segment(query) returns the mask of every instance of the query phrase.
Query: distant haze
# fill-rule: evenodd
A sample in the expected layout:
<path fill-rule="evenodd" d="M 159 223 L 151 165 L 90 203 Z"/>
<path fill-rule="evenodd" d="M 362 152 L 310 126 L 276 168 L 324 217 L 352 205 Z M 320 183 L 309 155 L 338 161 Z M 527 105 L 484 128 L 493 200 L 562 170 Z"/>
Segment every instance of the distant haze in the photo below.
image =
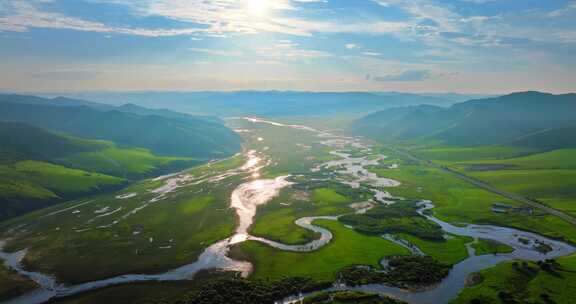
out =
<path fill-rule="evenodd" d="M 316 92 L 294 91 L 236 91 L 232 92 L 203 91 L 199 92 L 93 92 L 71 93 L 62 92 L 38 94 L 47 97 L 55 97 L 62 96 L 117 105 L 129 103 L 154 108 L 166 108 L 177 111 L 193 114 L 201 114 L 221 116 L 253 115 L 280 116 L 360 114 L 364 114 L 393 107 L 424 104 L 436 105 L 445 107 L 456 103 L 478 98 L 488 97 L 487 95 L 444 93 L 434 93 L 417 94 L 394 92 Z"/>

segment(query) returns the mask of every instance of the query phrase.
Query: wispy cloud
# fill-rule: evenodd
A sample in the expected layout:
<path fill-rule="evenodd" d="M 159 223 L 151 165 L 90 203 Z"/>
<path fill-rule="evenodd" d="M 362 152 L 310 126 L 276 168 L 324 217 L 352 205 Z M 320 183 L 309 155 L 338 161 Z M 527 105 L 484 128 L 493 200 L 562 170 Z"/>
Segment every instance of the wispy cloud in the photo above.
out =
<path fill-rule="evenodd" d="M 257 54 L 263 57 L 272 58 L 276 60 L 292 60 L 307 59 L 325 58 L 333 56 L 330 53 L 323 51 L 308 49 L 301 48 L 299 44 L 292 42 L 293 41 L 283 40 L 285 41 L 280 41 L 270 46 L 258 47 L 255 50 Z"/>
<path fill-rule="evenodd" d="M 220 56 L 237 57 L 242 55 L 242 51 L 230 50 L 221 50 L 215 49 L 195 48 L 189 48 L 189 50 L 195 52 L 199 53 L 203 53 L 216 56 Z"/>
<path fill-rule="evenodd" d="M 371 77 L 372 80 L 380 82 L 407 82 L 422 81 L 432 78 L 432 73 L 427 70 L 409 70 L 396 73 L 380 76 Z"/>
<path fill-rule="evenodd" d="M 563 16 L 571 14 L 576 13 L 576 1 L 570 1 L 565 7 L 551 11 L 545 16 L 552 18 Z"/>
<path fill-rule="evenodd" d="M 67 29 L 82 31 L 148 36 L 152 37 L 167 36 L 186 35 L 204 32 L 208 30 L 201 28 L 173 29 L 151 29 L 109 26 L 102 23 L 90 21 L 64 15 L 60 13 L 43 11 L 39 9 L 31 3 L 24 1 L 16 1 L 6 0 L 9 1 L 3 4 L 6 12 L 4 16 L 0 16 L 0 31 L 16 31 L 21 32 L 26 31 L 30 28 Z"/>
<path fill-rule="evenodd" d="M 297 36 L 310 36 L 316 33 L 359 33 L 382 34 L 393 33 L 407 30 L 410 25 L 403 22 L 387 22 L 383 21 L 350 23 L 342 24 L 336 21 L 322 21 L 283 16 L 282 12 L 287 12 L 297 10 L 297 5 L 315 2 L 323 4 L 327 1 L 315 0 L 270 0 L 269 5 L 270 15 L 262 16 L 253 16 L 246 8 L 246 1 L 230 0 L 216 0 L 212 1 L 198 0 L 143 0 L 139 1 L 123 0 L 95 0 L 91 2 L 110 3 L 126 6 L 136 15 L 143 17 L 159 16 L 190 25 L 189 27 L 169 28 L 139 28 L 115 26 L 68 16 L 57 12 L 45 11 L 39 8 L 35 2 L 30 0 L 4 0 L 3 9 L 6 13 L 0 17 L 0 30 L 9 31 L 25 31 L 32 28 L 70 29 L 74 30 L 146 36 L 154 37 L 201 34 L 212 35 L 221 35 L 229 33 L 253 34 L 263 32 L 269 32 L 287 34 Z"/>

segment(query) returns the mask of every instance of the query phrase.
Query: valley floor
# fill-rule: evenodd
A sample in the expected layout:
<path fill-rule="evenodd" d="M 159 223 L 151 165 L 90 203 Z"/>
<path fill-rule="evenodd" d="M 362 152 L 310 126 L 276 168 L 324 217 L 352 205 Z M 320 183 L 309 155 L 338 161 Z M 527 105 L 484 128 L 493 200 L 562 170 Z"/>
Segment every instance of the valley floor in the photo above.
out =
<path fill-rule="evenodd" d="M 250 181 L 266 180 L 288 175 L 292 184 L 284 188 L 266 204 L 259 205 L 253 224 L 248 231 L 249 235 L 289 245 L 304 245 L 321 236 L 294 223 L 302 217 L 332 216 L 368 212 L 368 217 L 378 216 L 367 209 L 380 210 L 390 201 L 415 202 L 429 199 L 436 207 L 430 212 L 439 219 L 460 226 L 467 224 L 488 224 L 535 232 L 548 237 L 576 244 L 576 227 L 548 214 L 502 214 L 491 212 L 493 202 L 502 202 L 516 207 L 518 203 L 474 186 L 436 168 L 423 165 L 378 145 L 367 148 L 355 140 L 340 144 L 337 139 L 323 132 L 300 126 L 289 126 L 256 120 L 234 120 L 229 122 L 246 140 L 245 152 L 231 158 L 197 167 L 175 175 L 140 182 L 120 192 L 69 202 L 35 212 L 3 223 L 0 227 L 0 239 L 9 239 L 5 251 L 28 250 L 23 262 L 28 269 L 54 275 L 62 282 L 73 284 L 108 278 L 129 273 L 161 273 L 196 261 L 206 248 L 234 234 L 238 220 L 234 210 L 230 208 L 230 199 L 235 189 Z M 351 227 L 336 219 L 317 219 L 312 223 L 328 230 L 333 238 L 322 247 L 299 251 L 282 250 L 256 240 L 234 243 L 228 256 L 241 261 L 250 261 L 254 267 L 249 280 L 276 281 L 288 277 L 305 277 L 320 282 L 337 280 L 341 270 L 352 265 L 363 265 L 381 269 L 382 258 L 410 254 L 412 249 L 405 245 L 355 227 Z M 503 244 L 465 236 L 445 235 L 442 240 L 425 239 L 418 233 L 434 227 L 424 215 L 411 215 L 411 219 L 402 215 L 399 220 L 378 217 L 378 228 L 392 229 L 390 234 L 413 245 L 423 253 L 446 265 L 455 265 L 474 255 L 508 254 L 513 248 Z M 194 281 L 160 283 L 154 282 L 113 286 L 57 300 L 63 303 L 126 303 L 166 301 L 178 301 L 178 295 L 194 288 Z M 544 170 L 537 174 L 553 174 L 546 170 L 567 170 L 566 175 L 557 174 L 557 178 L 570 179 L 570 169 L 534 169 L 531 159 L 515 158 L 505 163 L 524 167 L 520 170 Z M 537 191 L 535 198 L 544 200 L 547 193 L 554 193 L 552 182 L 536 186 L 528 183 L 525 188 L 506 188 L 511 191 Z M 441 160 L 442 151 L 421 151 L 422 155 L 437 155 L 437 160 L 458 170 L 467 170 L 468 162 Z M 485 282 L 490 282 L 493 272 L 505 271 L 510 274 L 511 261 L 483 271 Z M 456 303 L 466 303 L 474 294 L 474 289 L 465 289 Z M 529 289 L 545 288 L 544 281 L 531 279 Z M 543 201 L 551 206 L 572 197 L 568 188 L 556 203 Z M 488 171 L 474 171 L 472 175 L 485 179 Z M 0 273 L 0 286 L 12 279 Z M 571 261 L 571 257 L 558 260 L 561 265 Z M 371 174 L 382 184 L 374 186 Z M 481 283 L 470 288 L 489 288 Z M 261 189 L 256 189 L 253 195 L 257 199 Z M 382 197 L 374 198 L 375 190 L 379 191 Z M 562 271 L 572 270 L 567 265 Z M 219 275 L 209 274 L 204 279 Z M 548 275 L 540 271 L 537 276 Z M 491 165 L 496 161 L 487 159 Z"/>

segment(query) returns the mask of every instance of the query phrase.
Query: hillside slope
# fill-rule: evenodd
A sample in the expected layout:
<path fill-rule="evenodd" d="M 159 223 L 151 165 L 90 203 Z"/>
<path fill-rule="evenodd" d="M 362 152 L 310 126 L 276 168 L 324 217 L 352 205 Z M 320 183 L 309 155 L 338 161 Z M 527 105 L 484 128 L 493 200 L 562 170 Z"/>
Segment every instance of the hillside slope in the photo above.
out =
<path fill-rule="evenodd" d="M 128 181 L 192 166 L 200 162 L 191 158 L 157 156 L 142 148 L 124 148 L 116 146 L 113 142 L 79 138 L 57 133 L 22 123 L 0 121 L 0 219 L 16 215 L 63 200 L 121 187 Z"/>
<path fill-rule="evenodd" d="M 356 121 L 352 128 L 353 132 L 382 140 L 425 140 L 436 141 L 447 145 L 468 146 L 509 144 L 532 145 L 532 141 L 537 142 L 541 145 L 547 145 L 541 136 L 553 136 L 547 142 L 554 145 L 572 141 L 569 130 L 576 125 L 576 94 L 555 95 L 537 92 L 522 92 L 494 98 L 474 100 L 457 104 L 445 109 L 431 106 L 406 107 L 377 112 Z M 553 132 L 545 130 L 558 130 Z"/>
<path fill-rule="evenodd" d="M 37 127 L 26 124 L 14 122 L 6 122 L 0 121 L 0 164 L 29 159 L 42 160 L 63 157 L 76 153 L 95 151 L 105 148 L 108 145 L 103 142 L 85 140 L 59 135 Z"/>
<path fill-rule="evenodd" d="M 206 161 L 231 155 L 240 149 L 240 138 L 217 118 L 192 116 L 167 110 L 149 109 L 133 105 L 117 107 L 79 100 L 63 98 L 46 99 L 33 96 L 15 95 L 0 95 L 0 220 L 50 205 L 62 201 L 120 188 L 132 181 L 155 175 L 163 174 L 190 167 Z"/>
<path fill-rule="evenodd" d="M 232 131 L 220 123 L 207 120 L 203 118 L 196 119 L 191 116 L 187 119 L 172 118 L 159 115 L 140 115 L 117 110 L 103 111 L 95 109 L 89 106 L 52 106 L 48 105 L 5 102 L 0 102 L 0 120 L 21 122 L 52 130 L 64 132 L 77 136 L 95 139 L 110 140 L 122 145 L 146 148 L 157 154 L 164 155 L 194 157 L 200 159 L 211 159 L 231 155 L 237 152 L 240 147 L 240 138 Z"/>

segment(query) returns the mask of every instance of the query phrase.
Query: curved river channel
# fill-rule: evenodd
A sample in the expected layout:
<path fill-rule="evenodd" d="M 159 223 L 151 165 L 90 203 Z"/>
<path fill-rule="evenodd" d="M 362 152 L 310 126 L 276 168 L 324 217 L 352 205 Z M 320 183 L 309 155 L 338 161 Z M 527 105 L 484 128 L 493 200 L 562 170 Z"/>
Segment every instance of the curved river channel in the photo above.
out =
<path fill-rule="evenodd" d="M 248 276 L 252 270 L 252 265 L 248 262 L 233 260 L 227 256 L 230 246 L 249 240 L 258 241 L 281 250 L 299 252 L 306 252 L 316 250 L 330 242 L 334 236 L 329 230 L 312 224 L 316 219 L 337 220 L 338 216 L 305 217 L 297 220 L 294 224 L 315 232 L 321 236 L 312 242 L 302 245 L 288 245 L 259 237 L 251 236 L 248 232 L 259 206 L 265 204 L 278 195 L 282 189 L 292 184 L 289 180 L 289 176 L 282 176 L 274 179 L 254 179 L 239 185 L 231 194 L 230 207 L 235 209 L 238 219 L 238 225 L 233 235 L 210 246 L 199 256 L 197 261 L 161 274 L 127 274 L 102 280 L 73 285 L 65 285 L 48 275 L 24 269 L 20 262 L 26 254 L 26 250 L 10 253 L 2 251 L 5 242 L 0 241 L 0 257 L 8 267 L 38 283 L 39 289 L 9 301 L 6 303 L 43 303 L 53 298 L 72 295 L 95 289 L 120 284 L 148 281 L 172 281 L 192 279 L 200 270 L 217 269 L 240 272 L 244 276 Z M 442 221 L 423 211 L 433 208 L 432 202 L 421 202 L 420 213 L 441 226 L 445 232 L 449 234 L 494 240 L 515 248 L 512 253 L 506 254 L 474 256 L 473 248 L 469 247 L 470 257 L 454 266 L 447 278 L 433 288 L 420 292 L 408 291 L 384 285 L 367 285 L 355 287 L 337 285 L 327 290 L 360 290 L 389 295 L 408 302 L 419 304 L 446 303 L 456 297 L 465 284 L 468 274 L 493 266 L 502 261 L 514 259 L 537 260 L 560 257 L 576 252 L 576 247 L 532 233 L 509 228 L 485 225 L 470 225 L 463 227 L 458 227 Z M 324 168 L 333 170 L 344 178 L 339 181 L 354 187 L 367 184 L 374 193 L 373 203 L 391 203 L 391 197 L 383 188 L 401 185 L 397 181 L 379 177 L 367 170 L 367 166 L 375 165 L 386 156 L 380 155 L 376 158 L 354 157 L 342 151 L 347 147 L 370 151 L 369 147 L 356 138 L 335 135 L 304 126 L 283 124 L 256 118 L 244 118 L 252 122 L 303 130 L 317 133 L 323 144 L 335 149 L 332 153 L 342 159 L 325 163 L 311 170 L 316 171 Z M 248 159 L 245 165 L 225 173 L 218 177 L 205 180 L 191 180 L 196 183 L 213 181 L 237 174 L 250 173 L 254 176 L 259 176 L 258 171 L 270 163 L 260 154 L 255 151 L 248 151 L 246 155 Z M 169 178 L 159 193 L 177 187 L 183 177 Z M 388 238 L 418 254 L 423 254 L 418 248 L 402 240 L 395 240 Z M 534 250 L 534 245 L 541 243 L 548 245 L 552 250 L 544 254 Z M 294 303 L 300 301 L 304 295 L 297 295 L 280 301 L 276 303 Z"/>

